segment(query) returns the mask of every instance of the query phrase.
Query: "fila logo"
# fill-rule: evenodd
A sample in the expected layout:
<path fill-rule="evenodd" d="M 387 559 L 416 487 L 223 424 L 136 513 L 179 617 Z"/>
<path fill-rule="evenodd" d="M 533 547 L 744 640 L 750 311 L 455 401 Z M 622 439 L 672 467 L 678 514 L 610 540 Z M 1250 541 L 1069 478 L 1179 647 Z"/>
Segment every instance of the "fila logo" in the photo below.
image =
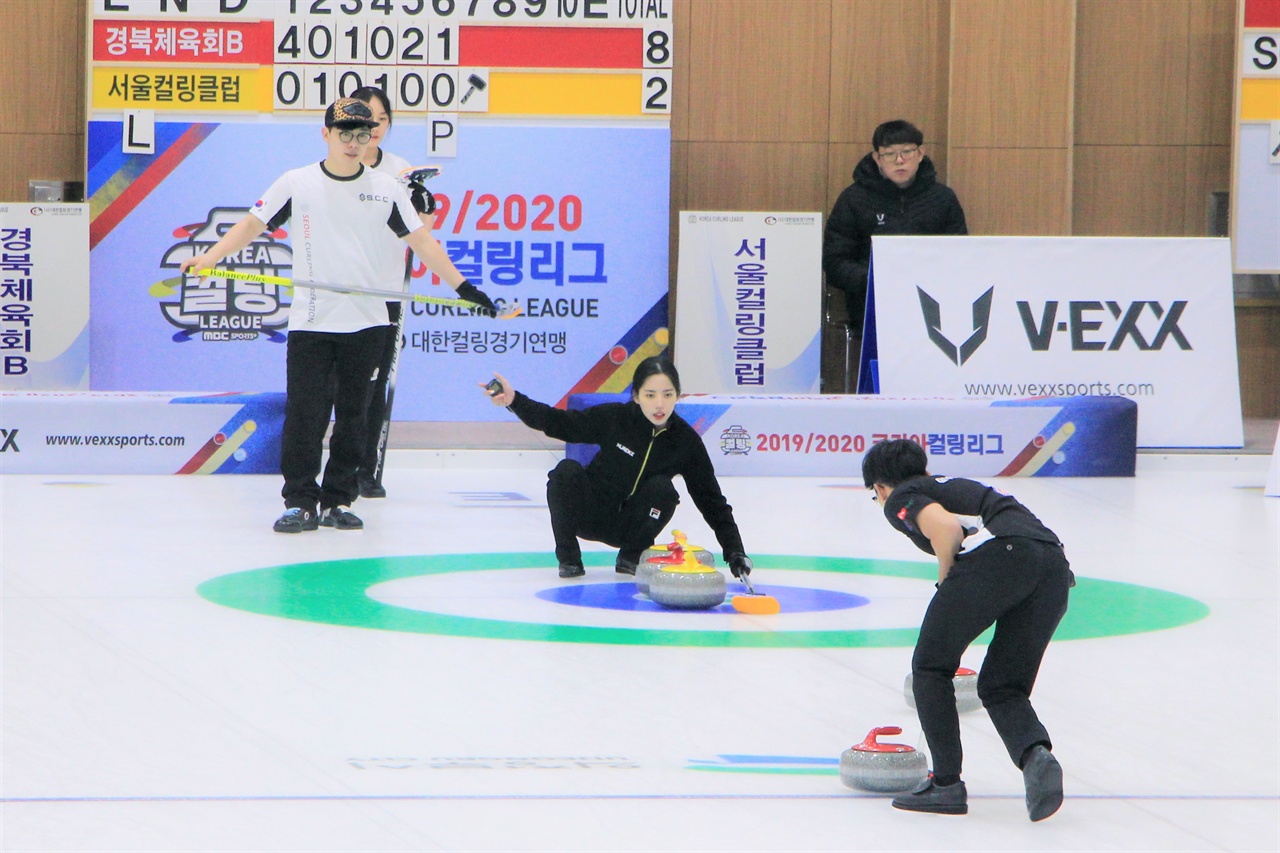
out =
<path fill-rule="evenodd" d="M 973 334 L 958 347 L 942 334 L 941 310 L 939 303 L 921 288 L 917 287 L 920 302 L 929 337 L 940 350 L 955 364 L 963 365 L 987 338 L 994 287 L 990 288 L 972 303 Z"/>

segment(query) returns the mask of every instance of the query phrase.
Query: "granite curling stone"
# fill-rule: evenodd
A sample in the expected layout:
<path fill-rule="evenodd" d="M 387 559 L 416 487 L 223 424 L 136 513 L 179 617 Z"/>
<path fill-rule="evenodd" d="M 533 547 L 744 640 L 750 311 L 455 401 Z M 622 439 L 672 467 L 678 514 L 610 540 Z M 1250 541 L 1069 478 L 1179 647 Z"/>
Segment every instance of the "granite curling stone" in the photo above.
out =
<path fill-rule="evenodd" d="M 645 552 L 635 574 L 635 584 L 639 592 L 648 595 L 650 585 L 653 575 L 660 571 L 670 563 L 660 562 L 655 562 L 653 558 L 663 559 L 670 554 L 667 550 L 650 549 Z M 715 568 L 715 558 L 712 553 L 703 549 L 695 549 L 693 553 L 698 563 L 709 568 Z"/>
<path fill-rule="evenodd" d="M 970 669 L 962 667 L 957 670 L 953 682 L 958 713 L 968 713 L 979 709 L 983 707 L 977 692 L 977 673 Z M 909 673 L 906 678 L 904 685 L 904 695 L 908 708 L 916 708 L 913 691 L 913 676 Z"/>
<path fill-rule="evenodd" d="M 877 742 L 878 735 L 901 735 L 902 728 L 894 726 L 872 728 L 864 741 L 841 753 L 840 778 L 845 787 L 877 793 L 898 793 L 913 789 L 928 776 L 927 758 L 912 747 L 904 744 Z"/>
<path fill-rule="evenodd" d="M 662 606 L 677 609 L 709 609 L 724 603 L 727 592 L 725 576 L 719 571 L 695 563 L 697 570 L 692 570 L 683 566 L 666 566 L 654 574 L 650 581 L 648 594 L 652 601 Z"/>
<path fill-rule="evenodd" d="M 651 547 L 643 552 L 635 576 L 635 582 L 638 592 L 648 595 L 653 575 L 665 566 L 684 565 L 694 562 L 709 567 L 715 567 L 715 557 L 711 552 L 699 546 L 692 546 L 687 543 L 687 536 L 681 530 L 672 530 L 673 541 L 661 547 Z"/>

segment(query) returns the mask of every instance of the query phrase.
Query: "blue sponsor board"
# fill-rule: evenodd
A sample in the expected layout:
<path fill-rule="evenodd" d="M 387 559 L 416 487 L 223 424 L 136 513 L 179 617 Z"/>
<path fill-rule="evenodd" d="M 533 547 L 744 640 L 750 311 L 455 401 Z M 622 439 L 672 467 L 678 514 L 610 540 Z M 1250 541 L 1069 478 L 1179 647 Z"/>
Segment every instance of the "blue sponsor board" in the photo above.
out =
<path fill-rule="evenodd" d="M 491 320 L 431 304 L 410 303 L 397 377 L 394 415 L 401 420 L 503 421 L 508 416 L 472 390 L 474 381 L 502 371 L 534 398 L 560 400 L 666 295 L 670 134 L 666 126 L 520 126 L 514 146 L 512 127 L 463 124 L 458 158 L 440 160 L 441 174 L 428 184 L 440 203 L 434 233 L 461 271 L 494 298 L 524 309 L 514 320 Z M 318 125 L 285 123 L 157 124 L 157 154 L 144 156 L 119 153 L 120 122 L 89 123 L 88 194 L 97 212 L 91 238 L 91 354 L 93 390 L 284 389 L 284 337 L 290 293 L 278 286 L 224 279 L 183 279 L 178 264 L 215 242 L 280 174 L 325 156 Z M 251 273 L 292 277 L 290 222 L 222 264 Z M 425 126 L 396 125 L 385 147 L 417 165 L 426 157 Z M 447 297 L 453 293 L 417 264 L 411 291 Z"/>

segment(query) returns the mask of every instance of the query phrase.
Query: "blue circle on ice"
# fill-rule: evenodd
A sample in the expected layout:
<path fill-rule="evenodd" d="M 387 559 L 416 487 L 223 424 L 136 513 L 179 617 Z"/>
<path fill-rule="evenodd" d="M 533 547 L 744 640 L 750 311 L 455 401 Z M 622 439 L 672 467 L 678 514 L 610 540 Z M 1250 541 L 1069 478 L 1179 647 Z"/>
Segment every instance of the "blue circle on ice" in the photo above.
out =
<path fill-rule="evenodd" d="M 536 592 L 536 598 L 560 604 L 611 610 L 650 612 L 677 612 L 657 604 L 638 592 L 633 582 L 562 585 Z M 822 589 L 787 586 L 769 586 L 755 585 L 755 593 L 772 596 L 777 599 L 783 614 L 851 609 L 869 604 L 869 599 L 854 594 Z M 745 592 L 739 584 L 730 582 L 728 596 L 723 604 L 704 610 L 683 610 L 678 612 L 736 613 L 732 605 L 732 597 Z"/>

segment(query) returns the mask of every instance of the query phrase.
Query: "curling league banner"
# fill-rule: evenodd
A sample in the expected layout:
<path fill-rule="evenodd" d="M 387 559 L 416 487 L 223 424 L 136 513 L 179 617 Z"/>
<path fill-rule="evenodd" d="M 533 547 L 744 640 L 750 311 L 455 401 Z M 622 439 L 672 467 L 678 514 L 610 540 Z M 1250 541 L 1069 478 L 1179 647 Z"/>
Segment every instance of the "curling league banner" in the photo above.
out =
<path fill-rule="evenodd" d="M 378 85 L 390 94 L 395 121 L 382 147 L 412 163 L 442 169 L 427 185 L 439 203 L 433 232 L 460 270 L 501 305 L 519 304 L 523 314 L 512 320 L 489 320 L 452 307 L 409 302 L 396 381 L 394 417 L 405 421 L 486 421 L 510 419 L 474 388 L 498 370 L 532 397 L 563 406 L 569 394 L 625 388 L 637 360 L 667 349 L 668 240 L 672 3 L 548 3 L 512 19 L 502 2 L 303 3 L 296 0 L 192 0 L 188 3 L 92 1 L 86 194 L 91 208 L 92 389 L 112 391 L 283 390 L 289 290 L 246 280 L 180 277 L 177 265 L 210 245 L 285 171 L 323 160 L 322 119 L 324 106 L 362 84 Z M 220 265 L 253 274 L 292 278 L 291 222 Z M 430 296 L 454 296 L 416 262 L 409 291 Z"/>
<path fill-rule="evenodd" d="M 1138 447 L 1241 447 L 1243 442 L 1229 240 L 1200 238 L 970 237 L 875 237 L 872 242 L 880 392 L 885 394 L 1010 399 L 1040 396 L 1122 396 L 1138 403 Z"/>

